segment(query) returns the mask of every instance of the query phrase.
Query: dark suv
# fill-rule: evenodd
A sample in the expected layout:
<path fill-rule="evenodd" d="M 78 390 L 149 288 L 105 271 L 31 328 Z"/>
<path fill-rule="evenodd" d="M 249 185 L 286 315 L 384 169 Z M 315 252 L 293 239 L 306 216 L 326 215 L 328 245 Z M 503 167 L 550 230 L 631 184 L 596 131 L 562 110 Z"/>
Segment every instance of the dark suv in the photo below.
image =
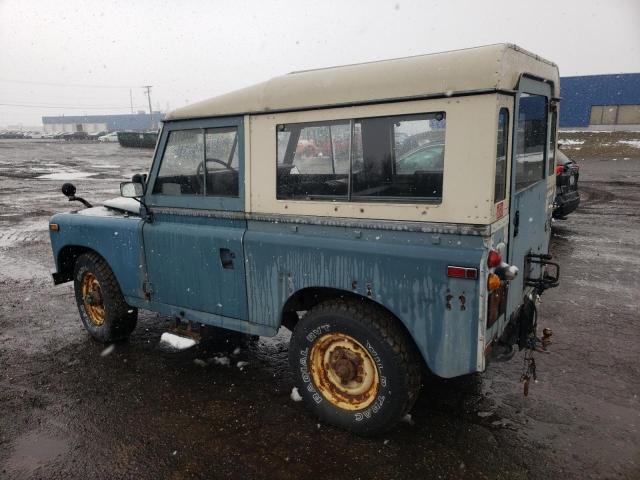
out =
<path fill-rule="evenodd" d="M 562 219 L 577 208 L 580 202 L 580 196 L 578 190 L 579 166 L 572 160 L 559 150 L 557 150 L 556 159 L 556 195 L 554 203 L 553 217 Z"/>

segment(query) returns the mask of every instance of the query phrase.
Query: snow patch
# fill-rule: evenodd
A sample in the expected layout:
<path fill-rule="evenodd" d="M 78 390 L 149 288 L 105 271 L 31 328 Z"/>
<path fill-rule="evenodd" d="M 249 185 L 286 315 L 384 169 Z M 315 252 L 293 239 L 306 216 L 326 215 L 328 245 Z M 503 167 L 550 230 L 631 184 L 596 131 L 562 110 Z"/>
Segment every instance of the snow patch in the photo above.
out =
<path fill-rule="evenodd" d="M 293 387 L 290 396 L 291 400 L 295 401 L 293 402 L 298 402 L 302 401 L 302 398 L 298 391 L 297 387 Z"/>
<path fill-rule="evenodd" d="M 60 180 L 69 180 L 87 178 L 96 175 L 96 173 L 82 172 L 74 171 L 69 172 L 62 172 L 52 173 L 44 175 L 41 175 L 35 178 L 41 179 Z"/>
<path fill-rule="evenodd" d="M 220 356 L 218 357 L 214 357 L 208 360 L 212 363 L 215 365 L 219 365 L 228 366 L 230 365 L 230 360 L 228 357 L 224 356 Z"/>
<path fill-rule="evenodd" d="M 581 145 L 585 143 L 585 141 L 583 140 L 563 139 L 559 139 L 558 142 L 558 144 L 563 145 Z"/>
<path fill-rule="evenodd" d="M 165 344 L 177 350 L 183 350 L 192 347 L 197 343 L 193 339 L 179 336 L 168 332 L 162 334 L 160 341 L 161 344 Z"/>
<path fill-rule="evenodd" d="M 640 149 L 640 140 L 619 140 L 618 143 L 623 144 L 629 145 L 635 148 L 636 148 Z"/>

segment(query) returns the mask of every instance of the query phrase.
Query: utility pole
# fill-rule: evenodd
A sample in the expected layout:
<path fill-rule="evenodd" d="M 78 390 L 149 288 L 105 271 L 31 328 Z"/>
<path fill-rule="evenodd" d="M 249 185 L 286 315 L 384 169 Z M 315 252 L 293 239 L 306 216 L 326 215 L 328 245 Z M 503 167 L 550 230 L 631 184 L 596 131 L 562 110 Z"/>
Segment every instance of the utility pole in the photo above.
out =
<path fill-rule="evenodd" d="M 132 89 L 130 89 L 130 102 L 131 114 L 134 114 L 133 106 L 132 93 Z"/>
<path fill-rule="evenodd" d="M 148 101 L 150 118 L 151 126 L 151 130 L 155 129 L 153 118 L 152 106 L 151 102 L 150 93 L 152 86 L 145 86 L 142 88 L 145 88 L 148 97 Z"/>

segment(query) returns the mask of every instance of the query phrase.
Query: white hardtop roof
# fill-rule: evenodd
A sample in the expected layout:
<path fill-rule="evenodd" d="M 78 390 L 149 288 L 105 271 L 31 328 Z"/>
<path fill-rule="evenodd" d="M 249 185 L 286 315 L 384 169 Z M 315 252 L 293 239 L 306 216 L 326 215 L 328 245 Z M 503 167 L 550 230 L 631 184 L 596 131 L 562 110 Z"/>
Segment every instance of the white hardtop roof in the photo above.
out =
<path fill-rule="evenodd" d="M 556 65 L 515 45 L 509 44 L 492 45 L 432 54 L 350 65 L 294 72 L 232 92 L 177 109 L 168 113 L 165 120 L 172 120 L 295 110 L 378 102 L 396 99 L 407 99 L 441 95 L 515 89 L 522 73 L 526 73 L 554 82 L 554 96 L 559 97 L 559 73 Z"/>

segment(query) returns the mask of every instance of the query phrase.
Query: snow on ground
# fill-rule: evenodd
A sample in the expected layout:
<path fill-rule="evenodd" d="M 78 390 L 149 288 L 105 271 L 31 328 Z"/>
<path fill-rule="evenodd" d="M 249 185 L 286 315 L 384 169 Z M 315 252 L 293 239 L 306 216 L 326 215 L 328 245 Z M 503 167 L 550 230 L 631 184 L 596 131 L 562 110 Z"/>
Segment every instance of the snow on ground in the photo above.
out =
<path fill-rule="evenodd" d="M 41 179 L 60 180 L 69 180 L 87 178 L 96 175 L 96 173 L 83 172 L 73 171 L 67 172 L 60 172 L 41 175 L 35 178 Z"/>
<path fill-rule="evenodd" d="M 619 140 L 618 143 L 623 144 L 629 145 L 635 148 L 639 148 L 640 150 L 640 140 Z"/>
<path fill-rule="evenodd" d="M 183 350 L 191 347 L 196 344 L 195 340 L 188 338 L 183 337 L 167 332 L 166 332 L 161 335 L 160 343 L 167 345 L 172 348 L 179 350 Z"/>
<path fill-rule="evenodd" d="M 298 391 L 297 387 L 293 387 L 291 392 L 290 397 L 294 402 L 298 402 L 302 401 L 302 398 Z"/>
<path fill-rule="evenodd" d="M 558 139 L 558 144 L 567 146 L 576 145 L 581 145 L 585 143 L 585 141 L 583 140 L 563 139 Z"/>
<path fill-rule="evenodd" d="M 213 365 L 218 365 L 229 366 L 230 364 L 230 360 L 228 357 L 224 356 L 218 356 L 210 359 L 209 358 L 209 362 L 215 364 Z"/>

